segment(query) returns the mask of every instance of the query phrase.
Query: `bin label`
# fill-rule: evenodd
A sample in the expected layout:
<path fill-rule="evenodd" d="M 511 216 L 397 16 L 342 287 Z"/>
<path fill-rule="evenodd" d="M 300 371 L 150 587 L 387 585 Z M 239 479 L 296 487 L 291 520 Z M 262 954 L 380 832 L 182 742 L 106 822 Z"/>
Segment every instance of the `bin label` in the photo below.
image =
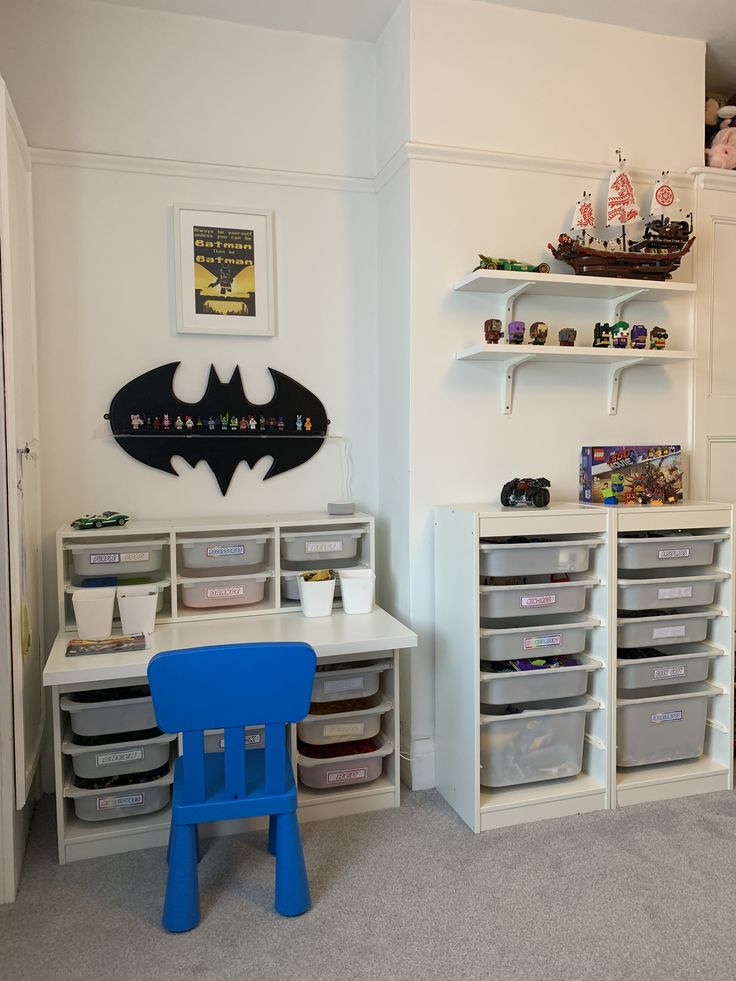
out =
<path fill-rule="evenodd" d="M 120 552 L 120 559 L 121 563 L 130 562 L 130 563 L 137 562 L 145 562 L 149 561 L 150 553 L 147 551 L 138 551 L 134 552 Z"/>
<path fill-rule="evenodd" d="M 655 724 L 666 722 L 683 720 L 683 710 L 673 710 L 673 711 L 661 713 L 655 713 L 650 716 L 650 723 Z"/>
<path fill-rule="evenodd" d="M 336 540 L 334 541 L 322 541 L 306 542 L 305 547 L 305 553 L 324 553 L 341 552 L 343 549 L 343 544 L 342 540 Z"/>
<path fill-rule="evenodd" d="M 245 588 L 243 585 L 235 585 L 237 586 L 219 587 L 207 587 L 205 591 L 206 598 L 211 599 L 223 599 L 227 598 L 240 597 L 244 596 Z"/>
<path fill-rule="evenodd" d="M 664 587 L 658 589 L 658 599 L 691 598 L 693 593 L 693 586 L 683 586 L 681 587 Z"/>
<path fill-rule="evenodd" d="M 365 729 L 365 723 L 342 723 L 340 724 L 325 725 L 323 728 L 323 734 L 325 737 L 330 736 L 363 736 Z"/>
<path fill-rule="evenodd" d="M 687 666 L 683 664 L 684 665 L 676 665 L 664 668 L 654 668 L 652 672 L 652 679 L 655 680 L 678 677 L 687 677 Z"/>
<path fill-rule="evenodd" d="M 661 560 L 683 558 L 687 558 L 691 556 L 691 551 L 690 547 L 681 547 L 683 548 L 660 549 L 657 554 L 658 559 Z"/>
<path fill-rule="evenodd" d="M 245 545 L 228 545 L 208 547 L 206 553 L 208 557 L 233 556 L 238 555 L 245 555 Z"/>
<path fill-rule="evenodd" d="M 525 650 L 556 646 L 561 646 L 561 634 L 555 634 L 551 635 L 526 637 L 523 640 L 523 646 Z"/>
<path fill-rule="evenodd" d="M 246 731 L 244 740 L 246 749 L 255 748 L 261 748 L 264 743 L 264 730 L 258 730 L 256 731 Z M 219 746 L 220 750 L 224 750 L 224 745 L 225 741 L 224 736 L 219 739 Z"/>
<path fill-rule="evenodd" d="M 96 754 L 96 765 L 99 767 L 114 764 L 131 762 L 145 759 L 145 749 L 141 747 L 139 748 Z"/>
<path fill-rule="evenodd" d="M 555 593 L 549 594 L 540 594 L 520 597 L 520 607 L 522 608 L 548 606 L 556 604 L 557 598 Z"/>
<path fill-rule="evenodd" d="M 344 782 L 355 782 L 361 780 L 366 780 L 368 771 L 366 766 L 356 768 L 332 771 L 328 771 L 326 776 L 328 784 L 334 784 Z"/>
<path fill-rule="evenodd" d="M 325 681 L 323 687 L 324 692 L 336 692 L 358 690 L 362 690 L 364 686 L 364 677 L 360 675 L 341 679 L 337 679 L 330 681 Z"/>
<path fill-rule="evenodd" d="M 653 639 L 662 639 L 667 638 L 684 637 L 686 634 L 686 625 L 674 626 L 656 627 L 653 629 L 652 636 Z"/>
<path fill-rule="evenodd" d="M 128 807 L 142 805 L 145 801 L 145 792 L 117 796 L 99 797 L 96 803 L 97 810 L 102 811 L 119 807 Z"/>
<path fill-rule="evenodd" d="M 106 553 L 91 553 L 89 556 L 89 560 L 90 564 L 116 564 L 120 563 L 121 555 L 119 552 L 108 552 Z"/>

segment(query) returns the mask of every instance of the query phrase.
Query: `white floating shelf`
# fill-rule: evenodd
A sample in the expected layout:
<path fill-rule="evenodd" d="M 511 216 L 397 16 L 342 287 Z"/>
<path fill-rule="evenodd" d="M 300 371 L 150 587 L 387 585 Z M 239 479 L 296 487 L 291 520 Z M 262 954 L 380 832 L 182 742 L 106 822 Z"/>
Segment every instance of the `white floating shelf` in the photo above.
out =
<path fill-rule="evenodd" d="M 477 344 L 455 354 L 456 359 L 462 361 L 496 362 L 504 365 L 506 382 L 502 395 L 502 408 L 505 415 L 512 412 L 514 375 L 517 368 L 525 362 L 550 363 L 598 364 L 608 368 L 609 386 L 608 414 L 616 414 L 618 406 L 618 396 L 620 379 L 623 372 L 635 366 L 654 365 L 692 361 L 696 356 L 693 351 L 665 350 L 568 347 L 548 345 Z"/>

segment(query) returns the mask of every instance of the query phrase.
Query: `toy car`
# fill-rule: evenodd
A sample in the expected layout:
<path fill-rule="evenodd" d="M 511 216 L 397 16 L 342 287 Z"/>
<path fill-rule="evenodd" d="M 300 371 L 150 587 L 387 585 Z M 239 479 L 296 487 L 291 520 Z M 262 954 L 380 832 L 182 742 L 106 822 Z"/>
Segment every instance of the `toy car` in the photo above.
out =
<path fill-rule="evenodd" d="M 86 515 L 77 519 L 71 523 L 72 527 L 78 530 L 82 530 L 94 528 L 100 528 L 108 526 L 124 526 L 129 519 L 129 516 L 118 512 L 110 511 L 106 511 L 99 514 L 91 515 Z"/>
<path fill-rule="evenodd" d="M 505 507 L 510 507 L 520 505 L 542 508 L 547 506 L 550 501 L 550 481 L 545 478 L 516 478 L 504 484 L 501 493 L 501 504 Z"/>
<path fill-rule="evenodd" d="M 522 262 L 512 259 L 492 257 L 479 254 L 480 263 L 473 271 L 480 269 L 496 269 L 501 270 L 525 272 L 546 273 L 550 273 L 550 266 L 544 262 L 537 265 Z"/>

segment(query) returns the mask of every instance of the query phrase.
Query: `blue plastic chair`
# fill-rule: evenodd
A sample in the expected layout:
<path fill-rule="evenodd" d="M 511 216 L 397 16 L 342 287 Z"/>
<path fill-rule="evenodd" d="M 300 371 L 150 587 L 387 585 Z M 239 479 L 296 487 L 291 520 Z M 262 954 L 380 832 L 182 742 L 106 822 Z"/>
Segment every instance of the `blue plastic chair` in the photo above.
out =
<path fill-rule="evenodd" d="M 275 908 L 284 917 L 304 914 L 311 902 L 297 818 L 297 791 L 286 743 L 286 724 L 298 722 L 308 713 L 316 663 L 315 651 L 305 643 L 266 643 L 206 647 L 160 652 L 149 662 L 148 677 L 158 726 L 167 733 L 182 732 L 184 754 L 175 760 L 172 811 L 168 858 L 169 867 L 162 923 L 169 932 L 183 932 L 193 929 L 200 921 L 197 865 L 199 852 L 198 827 L 199 823 L 269 815 L 268 850 L 276 857 L 275 884 Z M 265 749 L 245 751 L 245 725 L 265 724 Z M 207 729 L 224 729 L 224 752 L 205 753 L 203 732 Z"/>

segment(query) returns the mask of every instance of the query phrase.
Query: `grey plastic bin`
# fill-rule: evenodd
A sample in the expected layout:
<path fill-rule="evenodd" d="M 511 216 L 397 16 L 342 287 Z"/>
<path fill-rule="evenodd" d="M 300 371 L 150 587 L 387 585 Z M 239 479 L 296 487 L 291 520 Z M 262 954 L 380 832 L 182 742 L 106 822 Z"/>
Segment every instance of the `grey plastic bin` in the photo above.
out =
<path fill-rule="evenodd" d="M 148 739 L 141 739 L 125 742 L 117 741 L 112 743 L 92 746 L 75 744 L 70 738 L 65 738 L 62 743 L 62 753 L 70 757 L 74 774 L 80 777 L 94 779 L 157 769 L 165 764 L 170 758 L 171 744 L 176 738 L 176 734 L 163 733 Z"/>
<path fill-rule="evenodd" d="M 590 549 L 601 544 L 599 539 L 582 539 L 562 541 L 509 543 L 505 542 L 480 541 L 480 574 L 491 576 L 500 576 L 584 572 L 589 568 L 590 558 Z"/>
<path fill-rule="evenodd" d="M 656 694 L 648 689 L 627 691 L 617 701 L 617 766 L 632 767 L 696 758 L 703 753 L 709 698 L 721 692 L 720 688 L 705 684 L 693 691 L 661 689 Z"/>
<path fill-rule="evenodd" d="M 129 575 L 156 572 L 162 568 L 163 543 L 151 541 L 119 541 L 114 543 L 98 543 L 87 545 L 73 545 L 68 549 L 71 553 L 74 572 L 78 575 L 87 577 L 92 576 Z"/>
<path fill-rule="evenodd" d="M 553 613 L 566 613 L 582 611 L 586 605 L 588 590 L 599 583 L 598 579 L 589 578 L 563 582 L 531 583 L 520 585 L 480 585 L 480 617 L 498 618 L 526 616 L 538 616 Z"/>
<path fill-rule="evenodd" d="M 220 569 L 258 565 L 264 562 L 266 541 L 273 536 L 263 534 L 235 535 L 225 537 L 217 537 L 206 539 L 194 537 L 180 537 L 178 541 L 180 558 L 182 567 L 194 570 L 211 570 L 215 572 Z"/>
<path fill-rule="evenodd" d="M 514 703 L 533 702 L 580 696 L 587 692 L 589 673 L 604 666 L 601 662 L 584 655 L 579 655 L 574 666 L 507 672 L 501 673 L 480 671 L 480 701 L 492 705 L 503 705 Z"/>
<path fill-rule="evenodd" d="M 654 646 L 659 647 L 670 644 L 697 643 L 706 639 L 709 621 L 719 615 L 718 611 L 707 609 L 682 613 L 674 613 L 666 616 L 650 616 L 627 618 L 619 618 L 617 622 L 617 646 L 622 648 Z"/>
<path fill-rule="evenodd" d="M 356 556 L 360 539 L 366 533 L 366 529 L 338 527 L 333 527 L 313 531 L 295 532 L 284 531 L 281 535 L 281 554 L 283 559 L 292 562 L 306 562 L 348 559 Z"/>
<path fill-rule="evenodd" d="M 532 624 L 523 619 L 510 619 L 503 621 L 503 626 L 496 626 L 492 620 L 482 619 L 480 633 L 481 658 L 485 660 L 499 661 L 542 656 L 577 654 L 585 650 L 587 631 L 599 625 L 599 621 L 593 618 L 579 615 L 568 615 L 560 617 L 547 617 Z"/>
<path fill-rule="evenodd" d="M 377 660 L 365 665 L 355 666 L 346 665 L 334 670 L 317 670 L 314 679 L 311 701 L 320 702 L 359 697 L 365 697 L 375 694 L 379 688 L 380 674 L 391 666 L 391 662 Z"/>
<path fill-rule="evenodd" d="M 72 799 L 77 817 L 86 821 L 103 821 L 153 813 L 165 807 L 169 803 L 173 776 L 172 771 L 155 781 L 124 786 L 118 789 L 88 790 L 75 787 L 69 783 L 65 786 L 64 795 Z"/>
<path fill-rule="evenodd" d="M 304 569 L 305 570 L 297 570 L 281 573 L 281 590 L 282 598 L 299 602 L 300 600 L 298 586 L 298 576 L 303 572 L 312 571 Z M 335 588 L 334 597 L 340 596 L 340 584 L 339 577 L 335 576 Z"/>
<path fill-rule="evenodd" d="M 393 743 L 380 733 L 376 739 L 379 744 L 375 750 L 369 753 L 326 759 L 319 759 L 308 757 L 302 754 L 297 754 L 298 777 L 301 783 L 313 789 L 334 789 L 347 786 L 372 782 L 381 776 L 384 758 L 393 752 Z"/>
<path fill-rule="evenodd" d="M 394 707 L 389 700 L 377 694 L 372 701 L 372 705 L 354 711 L 321 715 L 311 713 L 297 724 L 297 735 L 302 742 L 314 745 L 328 745 L 356 739 L 372 738 L 380 732 L 382 716 Z"/>
<path fill-rule="evenodd" d="M 718 571 L 701 575 L 697 575 L 692 572 L 672 570 L 668 577 L 646 579 L 637 577 L 618 578 L 618 609 L 634 611 L 656 609 L 679 608 L 691 606 L 707 606 L 713 602 L 716 584 L 728 578 L 728 573 Z"/>
<path fill-rule="evenodd" d="M 582 769 L 586 714 L 600 707 L 597 701 L 586 696 L 581 698 L 518 705 L 523 711 L 519 714 L 505 715 L 495 707 L 481 705 L 480 759 L 481 765 L 480 782 L 483 786 L 499 787 L 565 778 L 577 775 Z"/>
<path fill-rule="evenodd" d="M 670 567 L 701 566 L 709 566 L 713 560 L 715 543 L 725 540 L 728 536 L 724 533 L 701 535 L 690 533 L 683 533 L 659 537 L 631 538 L 619 537 L 618 546 L 618 569 L 654 569 Z"/>
<path fill-rule="evenodd" d="M 719 649 L 702 644 L 673 645 L 665 649 L 666 653 L 662 655 L 632 660 L 619 659 L 617 663 L 617 682 L 620 689 L 640 689 L 696 683 L 706 681 L 709 674 L 711 660 L 722 653 Z"/>
<path fill-rule="evenodd" d="M 266 738 L 264 725 L 246 726 L 244 737 L 245 750 L 260 749 L 265 748 Z M 206 753 L 220 752 L 224 752 L 224 732 L 221 728 L 217 730 L 209 730 L 205 732 L 204 741 Z"/>
<path fill-rule="evenodd" d="M 156 722 L 151 697 L 147 696 L 115 700 L 103 700 L 96 702 L 75 702 L 68 696 L 62 696 L 60 703 L 61 709 L 69 713 L 72 731 L 78 735 L 92 736 L 150 729 L 156 726 Z"/>

